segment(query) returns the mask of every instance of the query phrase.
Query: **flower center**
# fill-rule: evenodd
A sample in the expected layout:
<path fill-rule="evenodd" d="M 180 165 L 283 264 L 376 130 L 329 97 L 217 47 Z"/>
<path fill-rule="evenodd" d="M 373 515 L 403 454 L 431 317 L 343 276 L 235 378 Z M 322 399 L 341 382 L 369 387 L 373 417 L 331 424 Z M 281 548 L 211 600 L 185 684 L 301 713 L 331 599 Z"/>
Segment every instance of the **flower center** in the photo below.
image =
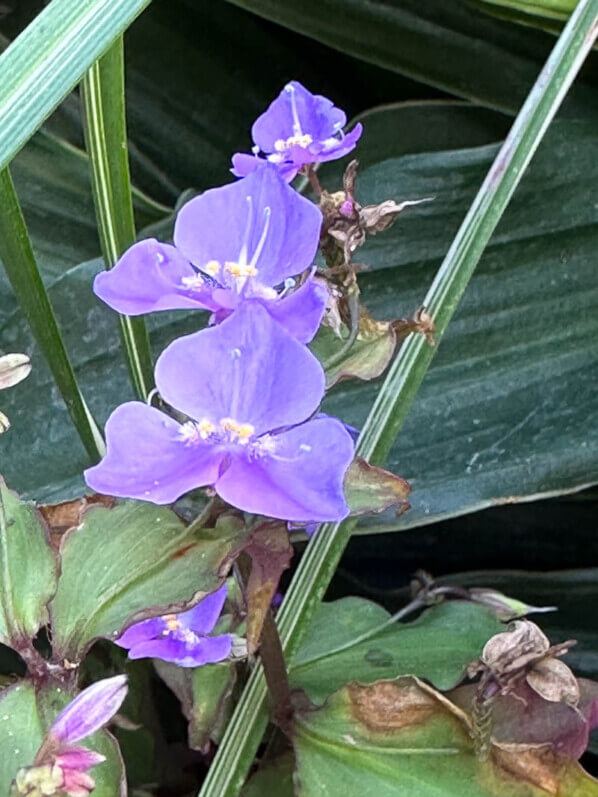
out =
<path fill-rule="evenodd" d="M 221 418 L 218 427 L 208 419 L 204 418 L 198 422 L 188 421 L 181 426 L 179 433 L 185 444 L 193 444 L 209 440 L 213 443 L 224 442 L 246 445 L 250 442 L 256 430 L 252 424 L 240 422 L 232 418 Z"/>
<path fill-rule="evenodd" d="M 305 148 L 313 143 L 313 137 L 309 134 L 298 133 L 291 136 L 286 139 L 280 139 L 276 140 L 274 145 L 276 152 L 282 153 L 294 146 L 299 146 Z"/>

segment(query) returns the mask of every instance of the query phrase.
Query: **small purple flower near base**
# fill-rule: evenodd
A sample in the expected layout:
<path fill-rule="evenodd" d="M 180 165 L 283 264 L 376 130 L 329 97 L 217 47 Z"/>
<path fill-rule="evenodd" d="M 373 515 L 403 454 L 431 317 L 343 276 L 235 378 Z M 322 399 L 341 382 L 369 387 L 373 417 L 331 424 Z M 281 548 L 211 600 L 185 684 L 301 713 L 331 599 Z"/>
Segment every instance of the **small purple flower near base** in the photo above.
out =
<path fill-rule="evenodd" d="M 353 458 L 354 444 L 341 421 L 327 416 L 314 417 L 326 389 L 323 369 L 315 357 L 271 317 L 261 304 L 247 301 L 223 324 L 176 340 L 160 356 L 155 370 L 156 385 L 164 401 L 190 419 L 182 423 L 140 402 L 125 403 L 115 410 L 106 424 L 107 452 L 102 462 L 84 472 L 88 486 L 100 493 L 169 504 L 191 489 L 210 485 L 229 504 L 247 512 L 293 521 L 337 521 L 349 514 L 343 488 L 344 476 Z"/>
<path fill-rule="evenodd" d="M 232 634 L 208 636 L 216 625 L 226 598 L 227 588 L 224 584 L 220 589 L 206 597 L 192 609 L 183 613 L 167 615 L 139 622 L 131 626 L 116 640 L 116 644 L 128 650 L 129 659 L 155 658 L 174 663 L 182 667 L 195 667 L 224 660 L 232 654 Z"/>
<path fill-rule="evenodd" d="M 345 113 L 324 96 L 311 94 L 303 85 L 295 80 L 286 85 L 280 94 L 255 122 L 252 128 L 252 136 L 254 141 L 253 154 L 238 153 L 233 156 L 233 174 L 242 178 L 267 163 L 274 164 L 285 180 L 291 181 L 303 166 L 338 159 L 352 151 L 362 133 L 362 124 L 357 124 L 350 133 L 344 134 L 343 129 L 347 122 Z"/>
<path fill-rule="evenodd" d="M 112 270 L 99 273 L 94 282 L 94 292 L 112 308 L 125 315 L 136 315 L 160 310 L 183 309 L 203 309 L 211 311 L 215 322 L 220 322 L 230 315 L 246 300 L 258 301 L 301 342 L 306 343 L 313 338 L 321 322 L 328 299 L 328 291 L 324 282 L 311 275 L 294 291 L 295 276 L 311 268 L 319 243 L 322 215 L 317 207 L 288 186 L 272 166 L 238 182 L 208 191 L 186 203 L 178 213 L 174 233 L 174 246 L 148 239 L 131 246 Z"/>
<path fill-rule="evenodd" d="M 58 716 L 44 740 L 31 767 L 25 768 L 18 772 L 12 787 L 12 794 L 34 797 L 64 794 L 74 797 L 86 797 L 95 789 L 95 783 L 88 771 L 104 761 L 105 757 L 87 748 L 74 746 L 78 742 L 95 733 L 105 726 L 119 709 L 127 693 L 127 678 L 123 675 L 99 681 L 81 692 Z"/>

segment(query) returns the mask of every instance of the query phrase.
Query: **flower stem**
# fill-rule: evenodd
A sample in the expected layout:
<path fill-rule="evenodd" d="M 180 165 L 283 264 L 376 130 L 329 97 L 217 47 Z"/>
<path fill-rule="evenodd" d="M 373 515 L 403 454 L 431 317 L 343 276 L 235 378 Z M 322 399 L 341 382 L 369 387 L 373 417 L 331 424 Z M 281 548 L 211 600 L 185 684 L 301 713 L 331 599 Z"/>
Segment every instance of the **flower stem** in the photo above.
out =
<path fill-rule="evenodd" d="M 598 0 L 580 0 L 526 100 L 455 238 L 424 300 L 424 304 L 435 325 L 435 339 L 439 343 L 480 258 L 511 197 L 550 123 L 598 35 Z M 277 618 L 282 643 L 287 660 L 292 659 L 328 586 L 350 537 L 355 521 L 349 520 L 342 523 L 325 524 L 315 533 L 298 567 Z M 374 464 L 383 463 L 399 431 L 436 350 L 429 346 L 423 335 L 411 334 L 399 350 L 366 421 L 358 445 L 358 454 Z M 266 706 L 266 688 L 261 667 L 256 667 L 246 685 L 200 793 L 201 797 L 235 797 L 242 787 L 268 721 Z"/>
<path fill-rule="evenodd" d="M 106 53 L 89 69 L 82 83 L 82 93 L 85 121 L 86 144 L 92 171 L 93 190 L 100 241 L 106 269 L 112 268 L 122 253 L 136 241 L 128 157 L 125 113 L 123 40 L 121 35 Z M 153 386 L 153 370 L 148 334 L 143 318 L 119 315 L 121 336 L 134 389 L 140 399 L 145 400 Z"/>

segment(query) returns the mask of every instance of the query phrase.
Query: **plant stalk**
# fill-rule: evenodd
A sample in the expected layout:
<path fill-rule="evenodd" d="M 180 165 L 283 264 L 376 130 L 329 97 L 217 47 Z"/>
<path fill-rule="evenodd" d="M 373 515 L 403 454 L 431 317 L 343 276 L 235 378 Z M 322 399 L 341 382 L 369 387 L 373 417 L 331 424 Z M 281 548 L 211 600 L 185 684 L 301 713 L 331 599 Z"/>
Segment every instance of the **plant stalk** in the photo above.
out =
<path fill-rule="evenodd" d="M 509 201 L 564 97 L 596 39 L 598 32 L 598 0 L 581 0 L 564 29 L 521 110 L 461 226 L 423 302 L 435 325 L 435 340 L 439 343 L 480 258 Z M 294 576 L 277 618 L 283 648 L 288 661 L 292 659 L 330 582 L 350 537 L 355 520 L 325 524 L 314 534 Z M 383 463 L 400 429 L 437 348 L 431 348 L 422 334 L 411 334 L 400 348 L 366 421 L 358 442 L 357 453 L 373 464 Z M 200 793 L 200 797 L 234 797 L 241 790 L 267 724 L 266 687 L 261 667 L 256 667 L 249 679 L 234 712 Z"/>
<path fill-rule="evenodd" d="M 123 39 L 120 35 L 109 50 L 90 68 L 82 82 L 82 95 L 84 112 L 86 145 L 90 160 L 94 198 L 100 240 L 105 267 L 111 269 L 122 253 L 135 242 L 135 230 L 127 144 L 124 81 L 124 58 Z M 132 383 L 138 397 L 145 401 L 153 387 L 153 367 L 148 335 L 144 319 L 119 315 L 120 331 Z"/>
<path fill-rule="evenodd" d="M 97 462 L 104 453 L 103 439 L 82 395 L 74 374 L 55 315 L 37 265 L 23 215 L 9 170 L 0 170 L 0 258 L 12 287 L 39 347 L 48 364 L 81 440 L 92 462 Z"/>

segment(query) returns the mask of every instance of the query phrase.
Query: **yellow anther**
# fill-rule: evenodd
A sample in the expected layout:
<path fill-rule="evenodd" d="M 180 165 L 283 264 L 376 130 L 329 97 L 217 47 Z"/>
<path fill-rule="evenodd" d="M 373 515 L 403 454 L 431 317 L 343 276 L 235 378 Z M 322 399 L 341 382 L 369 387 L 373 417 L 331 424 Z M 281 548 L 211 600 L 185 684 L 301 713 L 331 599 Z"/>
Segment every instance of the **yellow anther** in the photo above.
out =
<path fill-rule="evenodd" d="M 181 626 L 180 622 L 175 615 L 167 615 L 163 617 L 163 618 L 169 631 L 174 631 L 178 630 Z"/>
<path fill-rule="evenodd" d="M 220 272 L 221 264 L 216 260 L 210 260 L 206 265 L 204 269 L 206 272 L 212 276 L 216 276 Z"/>
<path fill-rule="evenodd" d="M 255 431 L 254 426 L 248 423 L 239 424 L 237 429 L 237 433 L 240 443 L 247 443 L 253 435 Z"/>
<path fill-rule="evenodd" d="M 225 270 L 233 276 L 233 277 L 238 278 L 254 277 L 258 274 L 258 270 L 254 266 L 250 265 L 241 264 L 233 262 L 225 262 Z"/>
<path fill-rule="evenodd" d="M 287 147 L 287 142 L 283 139 L 279 139 L 275 141 L 274 147 L 277 152 L 283 152 Z"/>
<path fill-rule="evenodd" d="M 243 445 L 248 443 L 255 431 L 254 426 L 248 423 L 241 423 L 231 418 L 225 418 L 221 420 L 220 425 L 223 431 L 228 432 L 234 440 Z"/>
<path fill-rule="evenodd" d="M 201 438 L 205 440 L 212 434 L 213 434 L 216 428 L 214 424 L 208 419 L 204 418 L 197 425 L 197 429 Z"/>

